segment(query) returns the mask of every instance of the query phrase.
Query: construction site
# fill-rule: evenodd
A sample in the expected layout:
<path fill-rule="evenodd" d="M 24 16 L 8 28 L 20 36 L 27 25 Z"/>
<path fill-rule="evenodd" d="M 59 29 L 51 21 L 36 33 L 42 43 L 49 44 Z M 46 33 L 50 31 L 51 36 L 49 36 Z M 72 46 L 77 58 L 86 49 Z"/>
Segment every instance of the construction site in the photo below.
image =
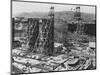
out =
<path fill-rule="evenodd" d="M 12 74 L 35 73 L 50 72 L 67 71 L 86 70 L 92 70 L 96 69 L 96 20 L 93 19 L 93 20 L 87 22 L 83 20 L 80 6 L 78 6 L 75 8 L 75 12 L 71 15 L 73 15 L 73 19 L 70 21 L 65 20 L 60 18 L 61 19 L 57 18 L 57 14 L 55 11 L 55 7 L 51 6 L 47 16 L 42 18 L 36 18 L 18 17 L 13 17 L 12 20 L 12 41 L 11 60 L 12 64 L 11 65 Z M 60 24 L 61 24 L 61 26 L 57 28 L 55 27 Z"/>

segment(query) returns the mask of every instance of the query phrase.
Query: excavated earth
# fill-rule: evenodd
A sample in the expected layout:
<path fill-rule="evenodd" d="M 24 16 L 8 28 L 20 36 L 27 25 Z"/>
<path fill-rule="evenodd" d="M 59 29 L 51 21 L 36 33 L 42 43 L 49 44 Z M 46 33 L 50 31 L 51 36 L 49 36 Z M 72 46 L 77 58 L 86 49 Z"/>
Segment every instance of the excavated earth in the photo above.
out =
<path fill-rule="evenodd" d="M 61 54 L 56 55 L 56 52 L 54 56 L 46 56 L 41 54 L 27 53 L 27 50 L 23 48 L 16 48 L 12 50 L 12 71 L 13 69 L 12 73 L 26 73 L 41 72 L 45 72 L 60 71 L 81 70 L 95 69 L 96 67 L 96 54 L 95 56 L 96 51 L 94 50 L 96 50 L 94 44 L 95 46 L 95 42 L 91 43 L 87 43 L 77 44 L 73 44 L 73 47 L 70 48 L 70 52 L 69 53 L 67 48 L 66 48 L 62 50 L 60 50 Z"/>

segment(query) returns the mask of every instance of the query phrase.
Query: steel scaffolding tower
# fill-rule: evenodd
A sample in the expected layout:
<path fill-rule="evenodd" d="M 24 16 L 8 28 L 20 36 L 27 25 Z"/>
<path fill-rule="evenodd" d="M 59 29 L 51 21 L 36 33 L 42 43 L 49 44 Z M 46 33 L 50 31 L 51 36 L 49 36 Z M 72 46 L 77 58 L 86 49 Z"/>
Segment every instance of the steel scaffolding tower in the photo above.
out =
<path fill-rule="evenodd" d="M 74 13 L 74 17 L 77 22 L 77 27 L 76 32 L 80 34 L 83 34 L 84 32 L 84 24 L 82 24 L 82 19 L 81 14 L 80 7 L 76 7 L 76 12 Z"/>
<path fill-rule="evenodd" d="M 40 53 L 48 55 L 52 55 L 53 54 L 54 44 L 54 39 L 53 41 L 54 37 L 54 7 L 52 7 L 51 6 L 50 11 L 48 15 L 48 18 L 39 18 L 36 20 L 34 20 L 30 19 L 29 24 L 28 33 L 29 39 L 28 37 L 29 41 L 29 46 L 30 50 L 34 53 L 35 52 L 36 53 Z"/>

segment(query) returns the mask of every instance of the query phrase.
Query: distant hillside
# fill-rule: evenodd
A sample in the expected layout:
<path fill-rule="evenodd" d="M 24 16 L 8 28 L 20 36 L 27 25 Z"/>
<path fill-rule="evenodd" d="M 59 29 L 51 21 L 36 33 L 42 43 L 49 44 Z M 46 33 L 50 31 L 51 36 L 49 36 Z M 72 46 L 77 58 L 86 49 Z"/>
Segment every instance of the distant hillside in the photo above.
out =
<path fill-rule="evenodd" d="M 64 11 L 62 12 L 56 12 L 55 14 L 55 18 L 60 19 L 61 19 L 65 20 L 70 21 L 74 20 L 74 12 L 70 11 Z M 82 20 L 86 21 L 90 21 L 95 20 L 95 15 L 94 14 L 82 13 L 81 12 Z"/>
<path fill-rule="evenodd" d="M 74 12 L 70 11 L 62 11 L 60 12 L 55 12 L 55 19 L 61 19 L 65 21 L 70 21 L 74 20 Z M 21 17 L 34 18 L 47 17 L 48 15 L 48 13 L 34 12 L 28 13 L 24 12 L 26 13 L 17 14 L 16 17 Z M 87 22 L 94 20 L 95 20 L 95 15 L 94 14 L 82 13 L 82 19 L 85 21 L 89 21 Z"/>
<path fill-rule="evenodd" d="M 24 13 L 18 14 L 15 16 L 13 17 L 20 17 L 33 18 L 38 18 L 47 16 L 48 13 L 43 13 L 37 12 L 33 12 L 29 13 L 25 12 Z"/>

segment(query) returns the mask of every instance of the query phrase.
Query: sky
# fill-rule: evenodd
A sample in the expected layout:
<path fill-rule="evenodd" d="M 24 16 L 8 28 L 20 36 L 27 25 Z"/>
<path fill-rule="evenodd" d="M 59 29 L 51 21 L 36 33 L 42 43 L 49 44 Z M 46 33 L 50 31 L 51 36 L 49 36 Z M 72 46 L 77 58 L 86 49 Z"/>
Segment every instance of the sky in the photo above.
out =
<path fill-rule="evenodd" d="M 29 12 L 49 12 L 51 6 L 54 6 L 54 11 L 71 11 L 71 8 L 72 9 L 76 9 L 74 8 L 80 5 L 69 5 L 65 4 L 67 5 L 53 4 L 40 3 L 26 2 L 21 2 L 13 1 L 12 4 L 12 15 L 15 15 L 26 12 L 28 13 Z M 81 12 L 90 13 L 95 14 L 95 7 L 91 6 L 80 6 L 81 9 Z M 73 11 L 75 10 L 72 10 Z"/>

